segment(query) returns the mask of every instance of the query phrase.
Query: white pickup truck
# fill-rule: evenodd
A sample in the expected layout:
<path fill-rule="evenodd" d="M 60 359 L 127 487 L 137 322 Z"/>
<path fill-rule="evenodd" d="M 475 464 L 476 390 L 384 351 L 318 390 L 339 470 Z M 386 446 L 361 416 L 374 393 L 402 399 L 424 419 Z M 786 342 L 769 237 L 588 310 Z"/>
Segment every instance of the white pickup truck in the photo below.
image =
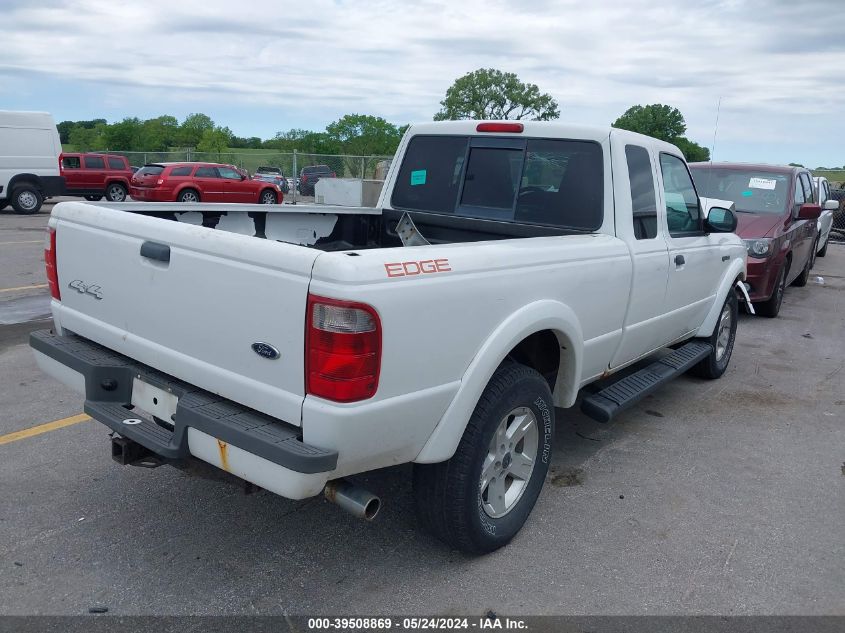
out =
<path fill-rule="evenodd" d="M 31 345 L 42 370 L 85 393 L 85 411 L 114 431 L 111 453 L 120 463 L 198 458 L 284 497 L 300 499 L 321 493 L 360 516 L 373 517 L 380 500 L 343 477 L 413 461 L 413 483 L 420 522 L 446 543 L 468 552 L 487 552 L 506 544 L 523 526 L 543 486 L 550 460 L 556 408 L 572 407 L 584 387 L 602 378 L 605 388 L 582 395 L 581 410 L 604 422 L 667 380 L 690 369 L 710 379 L 723 375 L 731 355 L 745 270 L 745 246 L 734 233 L 736 218 L 730 209 L 699 199 L 681 152 L 672 145 L 627 131 L 543 122 L 458 122 L 413 125 L 402 140 L 376 209 L 299 206 L 269 210 L 261 205 L 60 203 L 50 219 L 45 254 L 55 328 L 31 335 Z M 651 355 L 652 363 L 611 384 L 608 376 Z"/>

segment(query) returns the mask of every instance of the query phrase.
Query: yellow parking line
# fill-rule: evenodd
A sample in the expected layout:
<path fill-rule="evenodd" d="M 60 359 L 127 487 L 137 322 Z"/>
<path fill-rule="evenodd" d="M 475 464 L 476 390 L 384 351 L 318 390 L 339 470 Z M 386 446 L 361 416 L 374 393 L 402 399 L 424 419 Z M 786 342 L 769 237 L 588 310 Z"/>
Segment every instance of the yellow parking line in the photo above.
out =
<path fill-rule="evenodd" d="M 37 243 L 43 244 L 45 240 L 41 239 L 43 240 L 20 241 L 16 241 L 0 242 L 0 245 L 13 244 L 39 244 Z"/>
<path fill-rule="evenodd" d="M 55 421 L 46 423 L 0 436 L 0 445 L 6 444 L 31 437 L 86 421 L 92 419 L 87 414 L 79 414 Z"/>
<path fill-rule="evenodd" d="M 0 289 L 0 293 L 17 291 L 31 289 L 36 289 L 47 288 L 49 284 L 36 284 L 32 285 L 16 287 Z"/>

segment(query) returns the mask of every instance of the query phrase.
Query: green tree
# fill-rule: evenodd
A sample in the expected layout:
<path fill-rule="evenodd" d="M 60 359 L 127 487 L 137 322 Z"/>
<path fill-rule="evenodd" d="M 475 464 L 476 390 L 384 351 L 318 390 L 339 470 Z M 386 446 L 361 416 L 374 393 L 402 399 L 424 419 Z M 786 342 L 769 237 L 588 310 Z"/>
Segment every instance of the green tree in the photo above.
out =
<path fill-rule="evenodd" d="M 204 130 L 200 139 L 196 146 L 197 152 L 212 153 L 216 153 L 219 159 L 220 154 L 226 152 L 228 148 L 229 142 L 232 138 L 232 134 L 228 127 L 221 128 L 217 127 Z"/>
<path fill-rule="evenodd" d="M 122 151 L 138 151 L 144 149 L 142 146 L 142 122 L 136 117 L 132 118 L 128 117 L 119 122 L 106 126 L 104 132 L 106 147 L 111 150 Z"/>
<path fill-rule="evenodd" d="M 611 125 L 614 127 L 644 134 L 664 141 L 671 142 L 685 134 L 686 128 L 684 118 L 679 110 L 670 106 L 661 104 L 653 104 L 648 106 L 637 105 L 630 108 Z"/>
<path fill-rule="evenodd" d="M 107 148 L 105 137 L 106 123 L 99 123 L 94 127 L 85 127 L 81 125 L 77 125 L 71 129 L 68 135 L 69 143 L 74 146 L 75 150 L 80 152 L 99 151 L 103 150 Z"/>
<path fill-rule="evenodd" d="M 691 141 L 690 141 L 684 137 L 680 137 L 673 140 L 672 143 L 678 147 L 683 153 L 688 162 L 705 162 L 710 160 L 710 153 L 709 149 Z"/>
<path fill-rule="evenodd" d="M 440 102 L 442 109 L 434 115 L 434 120 L 485 119 L 511 119 L 550 120 L 557 119 L 560 114 L 558 104 L 549 94 L 541 93 L 537 85 L 523 82 L 513 73 L 505 73 L 496 69 L 478 69 L 457 79 L 447 91 L 444 100 Z"/>
<path fill-rule="evenodd" d="M 178 141 L 181 146 L 188 147 L 197 147 L 203 136 L 207 130 L 214 130 L 215 125 L 212 119 L 206 115 L 201 113 L 193 113 L 188 115 L 179 128 Z"/>
<path fill-rule="evenodd" d="M 141 127 L 141 151 L 150 151 L 161 152 L 166 151 L 172 146 L 176 145 L 178 139 L 179 127 L 178 120 L 174 117 L 169 115 L 164 115 L 144 121 Z"/>

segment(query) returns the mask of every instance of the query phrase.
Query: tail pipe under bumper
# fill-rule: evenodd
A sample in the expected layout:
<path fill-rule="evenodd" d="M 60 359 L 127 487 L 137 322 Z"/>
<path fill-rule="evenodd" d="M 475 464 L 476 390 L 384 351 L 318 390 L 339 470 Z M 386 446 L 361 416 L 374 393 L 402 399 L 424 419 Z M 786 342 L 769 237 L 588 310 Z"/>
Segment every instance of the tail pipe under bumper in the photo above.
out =
<path fill-rule="evenodd" d="M 369 521 L 374 519 L 380 510 L 381 504 L 379 497 L 360 487 L 344 479 L 336 479 L 328 482 L 323 490 L 325 498 L 355 516 Z"/>

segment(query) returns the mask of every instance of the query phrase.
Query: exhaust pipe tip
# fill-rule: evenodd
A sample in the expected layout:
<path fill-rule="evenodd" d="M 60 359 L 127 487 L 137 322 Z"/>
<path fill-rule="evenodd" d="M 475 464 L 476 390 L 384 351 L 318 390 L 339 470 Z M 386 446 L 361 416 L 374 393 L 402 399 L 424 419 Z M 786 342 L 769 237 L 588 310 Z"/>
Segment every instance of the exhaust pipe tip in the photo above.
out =
<path fill-rule="evenodd" d="M 328 481 L 324 489 L 324 495 L 327 500 L 337 505 L 354 516 L 369 521 L 373 520 L 380 511 L 381 503 L 379 497 L 360 487 L 344 479 Z"/>

